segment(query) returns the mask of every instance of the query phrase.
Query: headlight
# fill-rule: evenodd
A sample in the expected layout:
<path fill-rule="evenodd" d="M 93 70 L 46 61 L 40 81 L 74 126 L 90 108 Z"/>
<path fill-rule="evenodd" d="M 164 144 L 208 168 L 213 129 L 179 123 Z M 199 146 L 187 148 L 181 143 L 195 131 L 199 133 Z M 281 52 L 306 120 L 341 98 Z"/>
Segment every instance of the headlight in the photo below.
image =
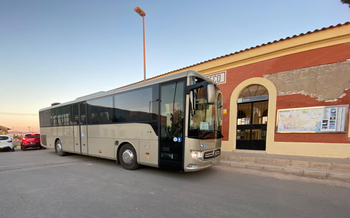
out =
<path fill-rule="evenodd" d="M 202 159 L 202 152 L 200 151 L 192 151 L 191 154 L 192 158 L 195 159 Z"/>

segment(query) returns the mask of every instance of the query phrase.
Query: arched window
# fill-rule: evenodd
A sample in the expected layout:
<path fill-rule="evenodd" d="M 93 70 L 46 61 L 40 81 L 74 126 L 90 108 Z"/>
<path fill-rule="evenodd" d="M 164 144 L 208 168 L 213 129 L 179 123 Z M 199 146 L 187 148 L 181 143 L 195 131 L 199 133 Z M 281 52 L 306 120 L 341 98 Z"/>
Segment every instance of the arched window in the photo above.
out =
<path fill-rule="evenodd" d="M 268 93 L 267 89 L 263 86 L 254 84 L 247 87 L 243 90 L 239 96 L 239 98 L 243 98 L 259 96 L 268 95 Z"/>

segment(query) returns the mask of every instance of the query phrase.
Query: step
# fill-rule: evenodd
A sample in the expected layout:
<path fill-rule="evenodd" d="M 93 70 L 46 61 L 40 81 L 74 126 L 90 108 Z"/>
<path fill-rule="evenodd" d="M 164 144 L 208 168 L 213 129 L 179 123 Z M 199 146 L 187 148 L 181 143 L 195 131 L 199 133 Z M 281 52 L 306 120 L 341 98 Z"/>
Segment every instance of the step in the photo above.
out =
<path fill-rule="evenodd" d="M 239 168 L 243 168 L 253 170 L 281 173 L 307 177 L 314 178 L 325 179 L 342 180 L 340 181 L 350 182 L 350 171 L 338 171 L 330 169 L 310 167 L 284 165 L 268 164 L 252 162 L 237 161 L 221 160 L 219 165 L 229 167 Z"/>
<path fill-rule="evenodd" d="M 237 161 L 250 163 L 267 164 L 285 166 L 291 166 L 309 168 L 313 168 L 331 170 L 342 171 L 346 171 L 350 172 L 350 164 L 331 163 L 323 162 L 307 161 L 301 160 L 279 159 L 274 158 L 256 157 L 245 156 L 233 155 L 227 155 L 223 154 L 222 156 L 221 154 L 221 160 L 224 161 Z"/>

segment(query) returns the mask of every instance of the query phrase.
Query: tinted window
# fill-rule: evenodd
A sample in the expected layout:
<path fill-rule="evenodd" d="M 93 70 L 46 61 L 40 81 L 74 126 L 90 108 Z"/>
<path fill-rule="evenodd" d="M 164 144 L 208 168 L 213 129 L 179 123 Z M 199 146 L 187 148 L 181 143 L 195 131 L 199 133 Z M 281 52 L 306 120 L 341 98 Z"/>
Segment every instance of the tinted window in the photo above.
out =
<path fill-rule="evenodd" d="M 51 114 L 51 110 L 45 110 L 47 111 L 43 111 L 39 113 L 40 125 L 42 127 L 47 127 L 51 126 L 50 120 Z"/>
<path fill-rule="evenodd" d="M 72 119 L 71 117 L 72 121 L 73 126 L 74 125 L 78 125 L 79 121 L 79 115 L 78 104 L 74 104 L 72 107 L 72 112 L 73 110 L 72 115 Z"/>
<path fill-rule="evenodd" d="M 183 132 L 184 110 L 184 93 L 185 81 L 179 81 L 177 82 L 170 83 L 161 86 L 160 97 L 161 95 L 160 110 L 160 150 L 160 158 L 166 160 L 182 161 L 182 146 Z"/>
<path fill-rule="evenodd" d="M 113 98 L 114 97 L 110 96 L 109 97 L 105 97 L 88 101 L 87 100 L 88 110 L 88 119 L 89 117 L 88 123 L 91 124 L 105 124 L 112 123 L 113 113 Z"/>
<path fill-rule="evenodd" d="M 80 123 L 81 125 L 85 125 L 87 124 L 86 117 L 86 105 L 85 103 L 81 103 L 79 104 L 80 114 Z"/>
<path fill-rule="evenodd" d="M 184 108 L 184 82 L 180 82 L 172 83 L 161 87 L 161 100 L 162 98 L 161 105 L 161 137 L 168 138 L 172 140 L 174 136 L 175 137 L 183 137 L 183 130 Z"/>
<path fill-rule="evenodd" d="M 66 106 L 52 109 L 51 112 L 51 126 L 65 126 L 70 125 L 71 108 L 70 104 L 69 106 Z"/>
<path fill-rule="evenodd" d="M 114 97 L 114 113 L 113 122 L 125 122 L 144 121 L 157 120 L 157 110 L 158 104 L 157 91 L 153 91 L 159 86 L 152 86 L 154 87 L 149 87 L 131 91 L 123 93 L 116 94 Z"/>
<path fill-rule="evenodd" d="M 58 126 L 58 121 L 57 116 L 58 112 L 57 108 L 53 108 L 55 109 L 51 109 L 51 115 L 50 120 L 51 126 Z"/>
<path fill-rule="evenodd" d="M 71 125 L 70 119 L 71 115 L 71 106 L 69 105 L 70 106 L 66 106 L 62 108 L 62 112 L 61 117 L 62 115 L 63 125 L 66 126 Z"/>
<path fill-rule="evenodd" d="M 7 136 L 0 136 L 0 140 L 6 140 L 10 138 Z"/>
<path fill-rule="evenodd" d="M 40 134 L 33 134 L 35 135 L 30 134 L 26 134 L 25 137 L 28 138 L 40 138 Z"/>

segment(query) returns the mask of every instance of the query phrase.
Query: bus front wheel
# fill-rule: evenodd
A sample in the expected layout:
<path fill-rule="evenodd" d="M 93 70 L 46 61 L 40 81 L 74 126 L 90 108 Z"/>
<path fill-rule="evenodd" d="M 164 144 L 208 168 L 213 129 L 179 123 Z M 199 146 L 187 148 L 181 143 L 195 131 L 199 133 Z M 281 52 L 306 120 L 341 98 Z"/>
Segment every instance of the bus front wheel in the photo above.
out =
<path fill-rule="evenodd" d="M 62 148 L 62 144 L 60 140 L 57 140 L 56 143 L 55 147 L 56 149 L 57 154 L 60 156 L 65 156 L 69 153 L 63 151 Z"/>
<path fill-rule="evenodd" d="M 118 156 L 119 159 L 121 164 L 125 169 L 130 170 L 134 170 L 138 168 L 139 166 L 139 164 L 137 162 L 137 155 L 135 150 L 132 145 L 128 144 L 125 144 L 120 150 Z"/>

